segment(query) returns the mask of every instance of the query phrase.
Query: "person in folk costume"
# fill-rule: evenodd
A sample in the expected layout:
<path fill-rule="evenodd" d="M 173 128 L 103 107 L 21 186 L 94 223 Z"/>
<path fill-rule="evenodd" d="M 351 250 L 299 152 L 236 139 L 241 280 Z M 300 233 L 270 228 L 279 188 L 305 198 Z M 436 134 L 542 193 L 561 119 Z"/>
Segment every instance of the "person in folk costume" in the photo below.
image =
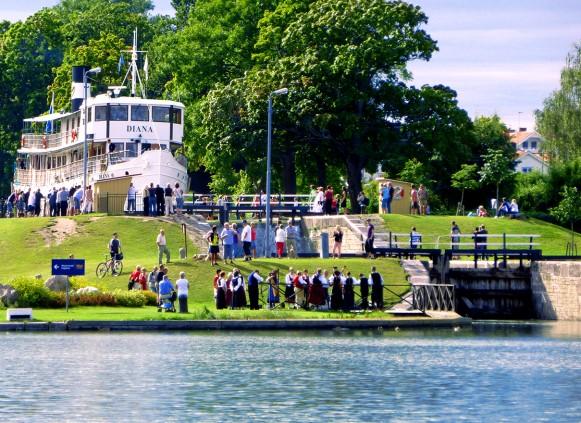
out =
<path fill-rule="evenodd" d="M 292 284 L 294 293 L 294 298 L 295 308 L 303 308 L 305 304 L 305 282 L 302 276 L 302 272 L 299 271 L 294 275 Z"/>
<path fill-rule="evenodd" d="M 239 269 L 234 269 L 233 276 L 231 283 L 232 297 L 231 308 L 242 308 L 246 307 L 246 299 L 244 283 L 244 278 L 241 274 Z"/>
<path fill-rule="evenodd" d="M 322 282 L 323 275 L 321 273 L 321 269 L 317 269 L 316 273 L 312 277 L 311 282 L 311 286 L 309 292 L 309 304 L 310 304 L 316 307 L 319 307 L 325 304 L 325 295 L 323 287 Z"/>
<path fill-rule="evenodd" d="M 263 278 L 261 277 L 258 269 L 257 269 L 249 275 L 248 280 L 248 290 L 250 306 L 250 310 L 259 310 L 259 283 L 263 282 Z"/>
<path fill-rule="evenodd" d="M 348 311 L 355 309 L 354 298 L 354 292 L 353 288 L 354 284 L 354 280 L 350 272 L 347 272 L 344 283 L 343 292 L 343 310 Z"/>
<path fill-rule="evenodd" d="M 304 269 L 303 273 L 302 271 L 302 285 L 304 289 L 304 296 L 305 294 L 304 303 L 306 307 L 309 303 L 309 298 L 310 282 L 309 273 L 307 269 Z"/>
<path fill-rule="evenodd" d="M 331 296 L 331 310 L 338 310 L 342 309 L 343 304 L 342 285 L 343 279 L 339 270 L 335 270 L 331 280 L 332 291 Z"/>
<path fill-rule="evenodd" d="M 289 268 L 289 272 L 285 277 L 285 302 L 289 304 L 289 308 L 291 306 L 290 305 L 295 303 L 295 294 L 294 290 L 293 283 L 295 277 L 295 273 L 294 269 L 291 267 Z"/>
<path fill-rule="evenodd" d="M 268 298 L 269 308 L 274 308 L 276 304 L 280 302 L 279 291 L 279 283 L 276 269 L 275 271 L 270 272 L 268 278 L 267 276 L 266 282 L 269 286 L 268 291 Z"/>
<path fill-rule="evenodd" d="M 220 309 L 224 309 L 227 307 L 226 296 L 227 285 L 226 284 L 226 274 L 223 270 L 219 276 L 217 283 L 216 296 L 216 308 L 220 310 Z"/>
<path fill-rule="evenodd" d="M 331 281 L 329 272 L 327 270 L 323 270 L 322 274 L 320 277 L 321 283 L 323 288 L 324 296 L 324 300 L 327 307 L 331 306 L 330 305 L 330 300 L 329 289 Z"/>
<path fill-rule="evenodd" d="M 369 275 L 369 279 L 372 285 L 372 295 L 371 293 L 372 306 L 378 309 L 383 309 L 383 280 L 381 275 L 376 271 L 376 267 L 374 265 L 371 269 L 371 274 Z"/>
<path fill-rule="evenodd" d="M 232 282 L 233 274 L 231 271 L 227 276 L 226 281 L 226 304 L 231 306 L 232 302 L 232 298 L 233 298 L 231 286 L 232 286 Z"/>
<path fill-rule="evenodd" d="M 366 310 L 369 306 L 368 298 L 369 296 L 369 279 L 362 273 L 359 275 L 360 279 L 359 283 L 360 287 L 361 302 L 360 307 L 364 310 Z"/>
<path fill-rule="evenodd" d="M 215 300 L 217 296 L 217 292 L 220 276 L 220 275 L 222 272 L 222 271 L 219 267 L 216 271 L 216 273 L 213 279 L 213 284 L 214 296 Z"/>

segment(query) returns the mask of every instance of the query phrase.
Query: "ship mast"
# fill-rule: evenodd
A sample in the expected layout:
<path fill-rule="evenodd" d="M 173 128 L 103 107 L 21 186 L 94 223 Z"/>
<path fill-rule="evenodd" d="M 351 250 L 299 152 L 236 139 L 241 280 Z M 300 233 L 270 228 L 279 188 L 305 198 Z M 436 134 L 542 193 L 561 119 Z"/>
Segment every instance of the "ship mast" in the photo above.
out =
<path fill-rule="evenodd" d="M 141 98 L 146 98 L 146 94 L 144 85 L 139 72 L 138 65 L 138 53 L 147 53 L 147 51 L 142 51 L 137 49 L 137 27 L 133 32 L 133 39 L 132 50 L 128 51 L 127 50 L 123 51 L 131 54 L 131 62 L 129 63 L 129 67 L 125 75 L 125 77 L 121 85 L 124 86 L 128 78 L 129 74 L 131 74 L 131 96 L 134 97 L 137 95 L 137 84 L 139 84 L 139 88 L 141 93 Z M 146 80 L 148 70 L 144 69 L 146 73 Z M 147 64 L 147 57 L 146 62 Z"/>

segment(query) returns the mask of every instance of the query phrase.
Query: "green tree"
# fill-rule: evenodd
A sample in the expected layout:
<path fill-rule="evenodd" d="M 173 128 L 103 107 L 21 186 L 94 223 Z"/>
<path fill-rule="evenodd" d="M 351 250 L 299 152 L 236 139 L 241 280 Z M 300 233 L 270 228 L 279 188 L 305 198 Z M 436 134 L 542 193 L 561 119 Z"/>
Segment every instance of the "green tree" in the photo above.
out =
<path fill-rule="evenodd" d="M 554 216 L 562 225 L 570 224 L 571 234 L 571 247 L 569 250 L 573 256 L 575 247 L 575 237 L 574 224 L 581 219 L 581 196 L 577 187 L 572 187 L 564 186 L 562 193 L 562 199 L 558 205 L 550 210 L 551 215 Z"/>
<path fill-rule="evenodd" d="M 401 81 L 407 77 L 406 65 L 408 61 L 416 59 L 428 60 L 436 49 L 436 44 L 421 27 L 428 20 L 419 8 L 402 2 L 386 2 L 379 0 L 348 1 L 318 0 L 299 4 L 297 13 L 288 13 L 293 9 L 292 2 L 284 2 L 260 23 L 259 50 L 256 56 L 262 63 L 262 69 L 253 69 L 244 76 L 244 82 L 232 81 L 229 88 L 219 90 L 223 93 L 237 91 L 241 97 L 230 110 L 232 114 L 222 113 L 222 127 L 206 133 L 219 142 L 236 141 L 236 150 L 241 148 L 241 137 L 251 145 L 259 138 L 264 144 L 265 102 L 269 92 L 282 86 L 290 88 L 289 96 L 277 102 L 277 129 L 274 149 L 279 152 L 279 157 L 296 157 L 303 154 L 323 166 L 331 161 L 342 164 L 346 171 L 352 204 L 356 203 L 356 195 L 361 189 L 361 171 L 366 167 L 375 167 L 392 142 L 399 141 L 401 112 L 407 88 Z M 221 94 L 217 92 L 208 95 L 215 100 L 207 104 L 205 110 L 209 111 Z M 235 129 L 238 136 L 232 137 L 225 125 Z M 288 159 L 283 169 L 293 168 Z M 202 138 L 203 143 L 212 140 Z"/>
<path fill-rule="evenodd" d="M 473 133 L 475 145 L 474 156 L 478 160 L 491 149 L 500 150 L 508 157 L 514 156 L 514 149 L 510 142 L 510 138 L 508 129 L 497 114 L 489 117 L 483 116 L 475 118 L 473 128 Z"/>
<path fill-rule="evenodd" d="M 506 155 L 501 149 L 489 149 L 487 153 L 482 156 L 484 164 L 479 172 L 480 178 L 480 182 L 486 184 L 494 184 L 496 187 L 496 198 L 499 202 L 499 190 L 500 184 L 510 179 L 514 174 L 514 161 L 506 156 Z"/>
<path fill-rule="evenodd" d="M 453 174 L 451 178 L 451 185 L 453 188 L 461 190 L 461 198 L 458 210 L 464 210 L 464 195 L 466 190 L 474 190 L 479 187 L 478 176 L 477 171 L 479 167 L 475 164 L 462 164 L 461 169 Z"/>
<path fill-rule="evenodd" d="M 543 103 L 543 110 L 536 110 L 536 117 L 537 129 L 544 139 L 543 149 L 554 158 L 564 162 L 581 156 L 581 44 L 576 44 L 572 52 L 568 53 L 565 66 L 561 72 L 560 88 L 552 93 Z"/>
<path fill-rule="evenodd" d="M 417 185 L 422 184 L 430 186 L 432 181 L 430 181 L 426 170 L 424 164 L 415 158 L 411 159 L 407 160 L 403 168 L 398 175 L 400 180 L 411 182 Z"/>

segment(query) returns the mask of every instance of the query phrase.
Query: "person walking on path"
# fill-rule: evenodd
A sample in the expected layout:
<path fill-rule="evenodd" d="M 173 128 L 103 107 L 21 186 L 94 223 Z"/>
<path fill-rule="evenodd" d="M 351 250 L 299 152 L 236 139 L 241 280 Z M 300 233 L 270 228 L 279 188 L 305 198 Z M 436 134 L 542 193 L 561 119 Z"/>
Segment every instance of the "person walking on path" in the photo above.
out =
<path fill-rule="evenodd" d="M 179 313 L 188 313 L 188 300 L 189 282 L 186 278 L 185 272 L 181 271 L 180 274 L 180 278 L 176 282 L 177 293 L 179 305 Z"/>
<path fill-rule="evenodd" d="M 165 235 L 164 229 L 160 229 L 159 233 L 156 240 L 156 243 L 158 247 L 158 264 L 162 264 L 163 263 L 162 258 L 165 253 L 166 259 L 166 263 L 170 263 L 170 252 L 167 246 L 167 241 Z"/>

